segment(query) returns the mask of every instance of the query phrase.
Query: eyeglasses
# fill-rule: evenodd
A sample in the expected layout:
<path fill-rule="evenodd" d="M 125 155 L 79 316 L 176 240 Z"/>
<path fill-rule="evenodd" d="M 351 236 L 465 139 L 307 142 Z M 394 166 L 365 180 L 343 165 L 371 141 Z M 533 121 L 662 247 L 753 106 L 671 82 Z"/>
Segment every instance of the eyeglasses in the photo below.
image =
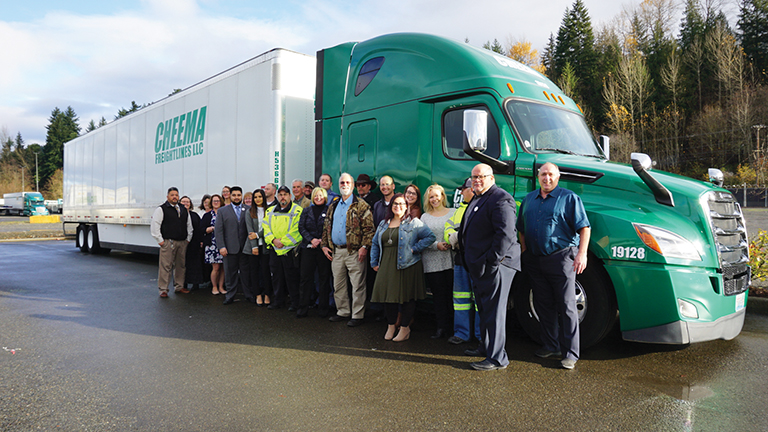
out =
<path fill-rule="evenodd" d="M 352 184 L 352 182 L 350 181 L 339 181 L 339 184 Z"/>
<path fill-rule="evenodd" d="M 405 203 L 393 203 L 392 206 L 395 207 L 404 207 L 408 205 Z"/>
<path fill-rule="evenodd" d="M 492 174 L 490 175 L 472 175 L 471 178 L 473 181 L 476 180 L 482 180 L 488 177 L 491 177 L 492 175 Z"/>
<path fill-rule="evenodd" d="M 405 191 L 405 195 L 412 195 L 416 196 L 418 194 L 415 192 L 410 190 L 406 192 Z"/>

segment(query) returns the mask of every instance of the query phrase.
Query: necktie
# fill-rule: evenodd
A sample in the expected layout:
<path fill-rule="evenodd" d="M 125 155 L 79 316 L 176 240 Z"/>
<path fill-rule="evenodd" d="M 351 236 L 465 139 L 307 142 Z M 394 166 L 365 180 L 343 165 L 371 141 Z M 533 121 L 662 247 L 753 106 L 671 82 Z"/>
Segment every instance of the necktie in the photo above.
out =
<path fill-rule="evenodd" d="M 241 210 L 240 206 L 234 206 L 234 207 L 236 214 L 238 222 L 240 221 Z"/>

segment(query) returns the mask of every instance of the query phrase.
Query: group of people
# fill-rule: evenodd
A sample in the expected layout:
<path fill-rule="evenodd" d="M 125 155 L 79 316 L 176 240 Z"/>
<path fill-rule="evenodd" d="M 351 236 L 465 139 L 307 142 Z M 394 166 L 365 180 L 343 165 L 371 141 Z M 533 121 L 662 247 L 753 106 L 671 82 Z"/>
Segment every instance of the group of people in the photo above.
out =
<path fill-rule="evenodd" d="M 459 189 L 463 201 L 457 209 L 449 207 L 444 187 L 433 183 L 423 194 L 415 184 L 408 184 L 402 193 L 396 193 L 393 178 L 384 174 L 377 183 L 364 173 L 356 179 L 344 172 L 338 180 L 338 194 L 332 191 L 332 176 L 323 173 L 316 185 L 295 179 L 289 188 L 271 183 L 246 195 L 239 186 L 224 187 L 221 195 L 204 196 L 197 214 L 189 197 L 180 197 L 176 187 L 169 188 L 166 202 L 157 208 L 152 219 L 152 234 L 160 246 L 159 295 L 166 298 L 171 277 L 176 293 L 188 293 L 187 284 L 199 289 L 208 273 L 213 294 L 224 294 L 224 305 L 232 304 L 240 291 L 247 301 L 273 309 L 286 307 L 300 319 L 315 307 L 320 317 L 327 317 L 332 322 L 346 321 L 351 328 L 361 325 L 367 313 L 387 322 L 384 339 L 399 342 L 409 340 L 417 301 L 432 295 L 437 329 L 432 338 L 447 338 L 452 345 L 469 342 L 473 336 L 480 342 L 476 349 L 465 350 L 466 355 L 485 357 L 470 366 L 478 370 L 504 369 L 510 363 L 505 352 L 507 303 L 515 274 L 523 268 L 529 274 L 534 293 L 534 304 L 541 322 L 543 347 L 535 353 L 541 358 L 561 357 L 561 367 L 572 370 L 579 356 L 578 321 L 575 299 L 575 275 L 586 269 L 589 223 L 579 196 L 558 186 L 559 169 L 549 162 L 539 169 L 539 188 L 524 198 L 519 215 L 513 196 L 496 185 L 492 167 L 479 163 Z"/>

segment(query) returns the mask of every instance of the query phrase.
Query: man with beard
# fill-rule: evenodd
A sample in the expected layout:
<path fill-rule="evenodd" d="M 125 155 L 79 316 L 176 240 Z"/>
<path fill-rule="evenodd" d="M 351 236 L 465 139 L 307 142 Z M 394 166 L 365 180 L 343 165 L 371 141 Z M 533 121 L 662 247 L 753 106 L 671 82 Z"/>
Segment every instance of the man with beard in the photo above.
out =
<path fill-rule="evenodd" d="M 219 252 L 222 256 L 225 276 L 226 295 L 223 304 L 227 305 L 232 304 L 239 288 L 241 288 L 247 300 L 253 303 L 257 300 L 251 289 L 249 277 L 249 256 L 243 253 L 243 248 L 246 242 L 248 234 L 245 221 L 246 215 L 250 208 L 242 203 L 242 188 L 238 186 L 232 186 L 230 193 L 230 204 L 221 208 L 218 212 L 214 230 L 217 245 L 220 247 Z"/>
<path fill-rule="evenodd" d="M 153 214 L 151 225 L 151 234 L 160 245 L 158 280 L 158 285 L 161 298 L 168 298 L 168 287 L 172 271 L 173 274 L 175 293 L 189 293 L 185 286 L 185 256 L 187 246 L 193 235 L 193 228 L 191 220 L 185 207 L 179 205 L 179 193 L 177 187 L 169 187 L 167 194 L 167 201 L 157 208 Z"/>
<path fill-rule="evenodd" d="M 277 192 L 278 204 L 269 208 L 265 216 L 263 225 L 265 242 L 273 247 L 273 252 L 270 257 L 270 266 L 274 281 L 274 298 L 268 309 L 276 309 L 284 306 L 286 299 L 286 291 L 290 298 L 289 311 L 297 311 L 299 307 L 299 295 L 300 273 L 297 252 L 302 239 L 299 229 L 299 222 L 302 211 L 302 207 L 292 202 L 290 189 L 283 185 Z"/>
<path fill-rule="evenodd" d="M 362 324 L 365 313 L 367 258 L 374 232 L 373 219 L 369 205 L 363 200 L 353 195 L 354 178 L 349 174 L 344 172 L 339 179 L 341 197 L 329 206 L 324 225 L 322 243 L 324 255 L 332 262 L 332 270 L 334 285 L 334 297 L 337 308 L 337 314 L 331 317 L 329 321 L 336 322 L 351 318 L 346 325 L 353 327 Z M 348 279 L 352 286 L 352 302 L 351 309 L 347 287 Z"/>

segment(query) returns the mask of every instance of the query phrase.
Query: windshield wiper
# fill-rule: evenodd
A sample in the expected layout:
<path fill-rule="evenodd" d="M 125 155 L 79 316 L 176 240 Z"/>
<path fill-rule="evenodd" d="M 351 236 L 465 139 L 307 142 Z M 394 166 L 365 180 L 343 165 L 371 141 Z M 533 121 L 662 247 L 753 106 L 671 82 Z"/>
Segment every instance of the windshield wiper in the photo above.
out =
<path fill-rule="evenodd" d="M 535 150 L 537 150 L 552 151 L 563 154 L 568 154 L 570 155 L 583 156 L 579 154 L 572 151 L 563 149 L 555 148 L 539 148 Z"/>

